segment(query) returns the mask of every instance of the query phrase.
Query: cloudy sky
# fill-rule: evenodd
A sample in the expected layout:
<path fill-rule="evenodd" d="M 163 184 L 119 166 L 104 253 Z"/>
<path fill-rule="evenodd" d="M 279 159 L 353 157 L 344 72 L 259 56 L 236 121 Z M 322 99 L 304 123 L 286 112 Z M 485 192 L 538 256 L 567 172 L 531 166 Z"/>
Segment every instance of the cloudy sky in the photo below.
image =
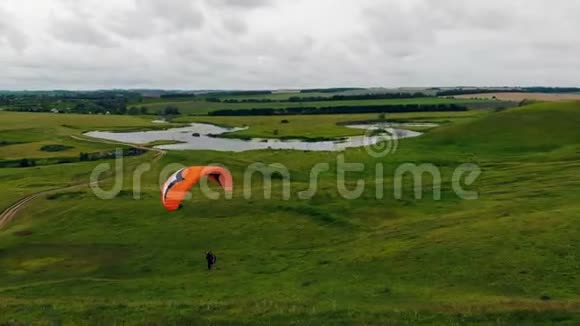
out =
<path fill-rule="evenodd" d="M 575 0 L 227 0 L 0 0 L 0 89 L 62 89 L 131 88 L 240 89 L 349 86 L 438 86 L 475 85 L 479 86 L 524 85 L 580 86 L 580 1 Z"/>

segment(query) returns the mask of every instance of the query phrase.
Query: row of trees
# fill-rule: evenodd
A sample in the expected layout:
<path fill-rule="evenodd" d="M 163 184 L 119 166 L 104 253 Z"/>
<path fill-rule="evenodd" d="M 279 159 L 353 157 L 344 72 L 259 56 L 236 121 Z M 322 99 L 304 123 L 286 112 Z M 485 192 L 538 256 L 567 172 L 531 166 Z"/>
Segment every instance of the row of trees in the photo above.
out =
<path fill-rule="evenodd" d="M 207 97 L 205 101 L 217 103 L 260 103 L 283 102 L 309 102 L 332 101 L 357 100 L 369 100 L 392 99 L 406 99 L 432 97 L 432 96 L 419 92 L 415 93 L 385 93 L 371 94 L 349 95 L 319 96 L 310 96 L 306 97 L 300 96 L 292 96 L 287 99 L 282 99 L 278 100 L 269 98 L 255 98 L 235 99 L 233 98 L 221 99 L 217 97 Z"/>
<path fill-rule="evenodd" d="M 167 116 L 173 116 L 182 114 L 176 106 L 168 106 L 162 109 L 161 112 L 156 112 L 150 111 L 146 106 L 135 106 L 127 107 L 127 104 L 122 102 L 116 102 L 102 101 L 85 101 L 79 102 L 71 106 L 45 106 L 33 105 L 9 107 L 7 109 L 8 111 L 29 112 L 53 112 L 64 113 L 87 114 L 103 114 L 126 115 L 155 115 L 159 114 Z"/>
<path fill-rule="evenodd" d="M 191 93 L 169 93 L 167 94 L 162 94 L 161 93 L 160 98 L 165 99 L 174 99 L 191 98 L 195 98 L 196 96 L 195 94 Z"/>
<path fill-rule="evenodd" d="M 301 93 L 335 93 L 353 90 L 362 90 L 362 88 L 350 87 L 345 87 L 341 88 L 322 88 L 304 89 L 299 92 Z"/>
<path fill-rule="evenodd" d="M 227 103 L 264 103 L 279 102 L 283 102 L 281 101 L 268 98 L 256 99 L 230 99 L 232 98 L 222 100 L 218 98 L 208 98 L 208 101 L 212 102 Z"/>
<path fill-rule="evenodd" d="M 292 115 L 310 115 L 333 114 L 346 114 L 369 113 L 390 113 L 413 112 L 457 111 L 466 111 L 467 107 L 454 104 L 409 104 L 407 105 L 384 105 L 362 106 L 353 106 L 315 107 L 300 107 L 278 108 L 254 108 L 250 109 L 220 110 L 210 112 L 209 115 L 216 116 L 249 116 Z"/>
<path fill-rule="evenodd" d="M 437 92 L 436 96 L 457 96 L 462 95 L 479 94 L 483 94 L 503 92 L 524 92 L 524 90 L 519 88 L 509 89 L 494 89 L 486 88 L 482 89 L 478 88 L 473 88 L 467 89 L 459 88 L 457 89 L 444 90 Z"/>
<path fill-rule="evenodd" d="M 550 93 L 580 93 L 580 88 L 576 87 L 542 87 L 539 86 L 535 87 L 528 87 L 522 88 L 527 92 L 531 92 Z"/>
<path fill-rule="evenodd" d="M 79 155 L 78 160 L 73 157 L 60 157 L 36 160 L 34 159 L 24 158 L 17 160 L 0 160 L 0 167 L 4 168 L 9 167 L 19 167 L 23 168 L 30 167 L 34 167 L 38 165 L 53 164 L 71 163 L 79 161 L 83 162 L 88 161 L 94 161 L 108 159 L 113 159 L 117 157 L 116 151 L 106 151 L 104 152 L 99 152 L 89 153 L 81 152 Z M 141 155 L 147 151 L 137 148 L 127 148 L 122 150 L 122 156 L 136 156 Z"/>
<path fill-rule="evenodd" d="M 290 97 L 289 100 L 291 102 L 305 102 L 328 101 L 333 101 L 356 100 L 369 100 L 392 99 L 408 99 L 430 97 L 429 95 L 419 92 L 413 93 L 383 93 L 371 94 L 349 95 L 336 95 L 329 97 L 322 96 L 308 97 Z"/>
<path fill-rule="evenodd" d="M 500 93 L 512 92 L 525 93 L 580 93 L 580 88 L 574 87 L 543 87 L 540 86 L 536 87 L 500 88 L 461 88 L 445 90 L 437 92 L 437 96 L 451 96 L 464 95 L 477 94 Z"/>
<path fill-rule="evenodd" d="M 116 151 L 109 151 L 105 152 L 88 153 L 82 152 L 79 155 L 79 161 L 93 161 L 105 159 L 115 159 L 117 154 Z M 136 148 L 127 148 L 122 150 L 122 157 L 131 156 L 136 156 L 141 155 L 146 152 L 144 149 Z"/>
<path fill-rule="evenodd" d="M 229 91 L 209 92 L 204 94 L 204 96 L 212 97 L 219 96 L 243 96 L 264 95 L 268 95 L 272 94 L 272 91 L 264 90 L 249 90 L 247 91 Z"/>
<path fill-rule="evenodd" d="M 150 112 L 148 108 L 144 106 L 136 107 L 138 106 L 133 106 L 128 108 L 125 106 L 119 106 L 118 108 L 110 107 L 106 108 L 96 105 L 86 104 L 81 106 L 77 105 L 77 106 L 68 112 L 74 113 L 87 114 L 87 113 L 96 114 L 108 114 L 131 115 L 157 115 L 159 114 L 167 116 L 174 115 L 179 115 L 181 114 L 179 110 L 176 106 L 167 106 L 160 111 L 162 112 Z"/>

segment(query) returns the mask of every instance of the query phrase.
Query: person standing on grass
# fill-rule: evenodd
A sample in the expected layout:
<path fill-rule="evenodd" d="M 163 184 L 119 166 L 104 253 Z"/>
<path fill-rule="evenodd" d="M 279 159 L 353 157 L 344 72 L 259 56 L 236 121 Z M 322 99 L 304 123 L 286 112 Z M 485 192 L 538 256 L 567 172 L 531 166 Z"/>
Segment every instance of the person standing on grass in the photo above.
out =
<path fill-rule="evenodd" d="M 217 261 L 217 257 L 210 251 L 209 250 L 206 254 L 206 258 L 208 269 L 209 270 L 211 270 L 213 266 L 216 262 Z"/>

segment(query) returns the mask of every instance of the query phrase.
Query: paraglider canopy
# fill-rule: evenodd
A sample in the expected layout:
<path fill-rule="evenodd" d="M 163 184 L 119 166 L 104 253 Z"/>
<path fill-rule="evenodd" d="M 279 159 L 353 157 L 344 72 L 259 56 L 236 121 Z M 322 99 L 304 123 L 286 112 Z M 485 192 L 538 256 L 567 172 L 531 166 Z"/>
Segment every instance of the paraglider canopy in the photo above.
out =
<path fill-rule="evenodd" d="M 164 206 L 168 211 L 174 211 L 178 209 L 185 196 L 189 191 L 202 177 L 207 176 L 211 180 L 218 184 L 227 192 L 231 192 L 233 189 L 233 183 L 231 174 L 227 169 L 216 166 L 192 166 L 179 170 L 169 177 L 163 185 L 161 189 L 161 199 Z"/>

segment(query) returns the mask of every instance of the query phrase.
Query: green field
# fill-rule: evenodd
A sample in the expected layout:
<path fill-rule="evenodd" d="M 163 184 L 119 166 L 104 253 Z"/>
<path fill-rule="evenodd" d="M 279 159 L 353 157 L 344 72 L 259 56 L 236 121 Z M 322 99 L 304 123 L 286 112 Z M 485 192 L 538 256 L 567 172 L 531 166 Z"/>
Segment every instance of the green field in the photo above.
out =
<path fill-rule="evenodd" d="M 131 130 L 140 129 L 167 128 L 167 125 L 152 124 L 150 117 L 87 115 L 40 113 L 0 112 L 0 142 L 5 142 L 0 147 L 0 160 L 8 160 L 20 158 L 31 158 L 38 159 L 72 157 L 77 157 L 82 152 L 98 152 L 117 147 L 109 144 L 81 141 L 70 136 L 80 137 L 83 132 L 95 130 Z M 57 144 L 69 146 L 66 150 L 54 152 L 40 150 L 44 145 Z"/>
<path fill-rule="evenodd" d="M 173 120 L 180 123 L 195 122 L 207 122 L 230 127 L 248 127 L 247 129 L 227 134 L 228 137 L 282 138 L 302 138 L 335 137 L 358 135 L 364 134 L 364 130 L 351 129 L 344 126 L 345 123 L 375 121 L 380 121 L 380 114 L 350 114 L 348 115 L 329 115 L 311 116 L 303 115 L 281 116 L 228 116 L 224 117 L 190 116 L 181 117 Z M 430 112 L 396 113 L 386 115 L 387 120 L 393 122 L 405 122 L 409 121 L 420 122 L 430 122 L 440 124 L 446 124 L 456 121 L 469 120 L 488 113 L 483 110 L 472 110 L 457 112 Z"/>
<path fill-rule="evenodd" d="M 244 325 L 294 324 L 451 325 L 576 325 L 580 323 L 580 220 L 580 103 L 549 103 L 498 111 L 386 115 L 390 121 L 435 121 L 441 125 L 418 138 L 401 140 L 397 152 L 381 158 L 370 157 L 364 149 L 352 149 L 344 153 L 347 162 L 364 163 L 365 171 L 347 173 L 349 190 L 355 187 L 358 179 L 365 180 L 366 189 L 358 199 L 346 200 L 337 191 L 336 153 L 289 151 L 260 151 L 237 153 L 202 151 L 169 152 L 144 175 L 141 199 L 133 199 L 132 170 L 139 163 L 152 161 L 153 153 L 129 159 L 125 167 L 123 191 L 112 200 L 100 200 L 87 188 L 38 198 L 18 214 L 18 218 L 0 232 L 0 322 L 20 321 L 27 324 L 56 325 L 98 324 L 181 325 L 185 324 Z M 24 156 L 45 155 L 36 148 L 45 143 L 75 146 L 74 151 L 113 147 L 67 139 L 83 130 L 152 127 L 146 119 L 137 117 L 18 114 L 0 112 L 0 139 L 26 143 L 0 147 L 0 157 L 17 157 L 18 147 Z M 159 203 L 159 171 L 170 162 L 191 165 L 222 163 L 232 171 L 236 185 L 233 200 L 208 200 L 196 189 L 180 211 L 168 214 Z M 355 132 L 336 123 L 377 119 L 377 115 L 288 116 L 289 124 L 279 123 L 283 117 L 183 117 L 178 122 L 201 121 L 235 126 L 249 125 L 240 135 L 273 137 L 272 130 L 279 129 L 278 136 L 335 137 Z M 25 194 L 85 179 L 98 161 L 27 168 L 0 169 L 0 206 L 5 207 Z M 412 198 L 412 178 L 404 178 L 402 200 L 393 197 L 394 172 L 400 163 L 432 163 L 442 171 L 441 200 L 434 200 L 430 186 L 424 188 L 423 199 Z M 252 183 L 253 198 L 244 199 L 240 185 L 245 168 L 253 162 L 282 163 L 290 170 L 292 200 L 282 200 L 281 177 L 274 180 L 272 200 L 262 197 L 263 183 L 257 177 Z M 483 173 L 468 189 L 480 193 L 477 200 L 461 200 L 452 189 L 451 174 L 462 163 L 478 164 Z M 310 169 L 320 162 L 330 162 L 331 169 L 320 176 L 319 192 L 309 201 L 298 199 L 297 192 L 308 189 Z M 210 248 L 218 257 L 217 271 L 207 272 L 203 254 Z M 375 178 L 375 164 L 384 164 L 384 181 Z M 183 104 L 188 113 L 208 108 L 194 103 Z M 385 185 L 384 199 L 375 198 L 376 183 Z"/>

